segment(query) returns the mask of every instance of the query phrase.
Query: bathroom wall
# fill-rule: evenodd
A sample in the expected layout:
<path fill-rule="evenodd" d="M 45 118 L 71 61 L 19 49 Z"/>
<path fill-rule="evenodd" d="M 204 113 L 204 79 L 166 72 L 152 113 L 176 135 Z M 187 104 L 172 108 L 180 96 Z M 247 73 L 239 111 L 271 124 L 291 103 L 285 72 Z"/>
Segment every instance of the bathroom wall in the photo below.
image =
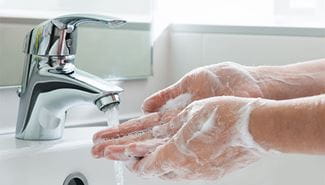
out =
<path fill-rule="evenodd" d="M 242 31 L 242 33 L 214 33 L 208 30 L 207 29 L 196 31 L 199 26 L 191 26 L 184 28 L 176 25 L 170 34 L 171 50 L 171 58 L 169 62 L 169 67 L 168 82 L 173 83 L 187 72 L 197 67 L 205 65 L 214 64 L 224 61 L 231 61 L 246 65 L 281 65 L 321 58 L 325 58 L 325 36 L 302 36 L 290 35 L 290 33 L 285 33 L 288 35 L 276 35 L 271 33 L 265 34 L 249 34 L 250 30 Z M 261 27 L 261 31 L 265 28 Z"/>

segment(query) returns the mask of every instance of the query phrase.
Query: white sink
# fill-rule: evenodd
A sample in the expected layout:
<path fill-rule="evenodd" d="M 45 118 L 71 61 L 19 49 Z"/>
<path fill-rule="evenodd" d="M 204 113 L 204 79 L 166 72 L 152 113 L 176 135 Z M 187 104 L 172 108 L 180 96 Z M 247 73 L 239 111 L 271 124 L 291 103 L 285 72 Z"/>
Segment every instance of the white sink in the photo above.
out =
<path fill-rule="evenodd" d="M 66 129 L 64 135 L 63 139 L 52 141 L 24 141 L 15 139 L 13 134 L 3 135 L 0 136 L 0 184 L 7 185 L 61 185 L 70 173 L 79 172 L 85 175 L 88 181 L 89 185 L 103 185 L 114 184 L 114 172 L 112 166 L 112 162 L 107 160 L 97 160 L 92 158 L 90 151 L 92 144 L 91 138 L 93 133 L 101 128 L 76 128 Z"/>
<path fill-rule="evenodd" d="M 87 127 L 83 128 L 73 128 L 65 129 L 63 139 L 52 141 L 28 141 L 18 140 L 14 138 L 14 134 L 8 134 L 0 135 L 0 185 L 62 185 L 67 176 L 72 173 L 79 172 L 85 176 L 89 185 L 115 185 L 115 175 L 113 162 L 105 159 L 94 159 L 91 155 L 90 150 L 92 146 L 92 135 L 104 127 Z M 125 169 L 125 185 L 136 185 L 153 184 L 157 185 L 162 184 L 171 184 L 171 182 L 167 182 L 157 179 L 143 179 L 132 174 Z M 193 183 L 194 184 L 201 184 L 199 183 Z"/>
<path fill-rule="evenodd" d="M 15 139 L 13 134 L 0 134 L 0 185 L 62 185 L 66 177 L 71 173 L 80 172 L 86 177 L 89 185 L 116 185 L 113 166 L 113 162 L 105 159 L 93 159 L 90 153 L 92 145 L 92 135 L 104 127 L 86 127 L 84 128 L 73 128 L 65 129 L 64 134 L 64 138 L 60 140 L 39 142 L 37 141 L 24 141 Z M 282 155 L 268 157 L 253 165 L 245 169 L 239 171 L 216 182 L 192 181 L 173 182 L 156 179 L 143 179 L 132 174 L 125 169 L 125 185 L 170 185 L 174 184 L 189 185 L 249 185 L 284 185 L 288 184 L 303 185 L 307 184 L 324 185 L 325 181 L 325 157 L 319 156 Z"/>

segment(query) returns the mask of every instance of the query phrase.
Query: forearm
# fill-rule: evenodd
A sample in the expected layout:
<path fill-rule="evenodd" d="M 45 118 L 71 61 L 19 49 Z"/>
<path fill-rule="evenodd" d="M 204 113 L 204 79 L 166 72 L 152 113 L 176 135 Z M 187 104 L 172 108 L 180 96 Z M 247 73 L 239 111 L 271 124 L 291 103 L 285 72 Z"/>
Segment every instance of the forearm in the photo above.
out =
<path fill-rule="evenodd" d="M 281 66 L 266 66 L 254 67 L 250 68 L 250 70 L 260 87 L 263 94 L 263 98 L 274 99 L 278 100 L 295 98 L 318 95 L 325 93 L 325 58 L 320 60 L 310 61 L 296 64 Z"/>
<path fill-rule="evenodd" d="M 297 99 L 276 101 L 268 101 L 263 105 L 258 107 L 251 112 L 249 129 L 255 141 L 265 148 L 287 153 L 296 153 L 319 154 L 325 154 L 325 95 Z"/>

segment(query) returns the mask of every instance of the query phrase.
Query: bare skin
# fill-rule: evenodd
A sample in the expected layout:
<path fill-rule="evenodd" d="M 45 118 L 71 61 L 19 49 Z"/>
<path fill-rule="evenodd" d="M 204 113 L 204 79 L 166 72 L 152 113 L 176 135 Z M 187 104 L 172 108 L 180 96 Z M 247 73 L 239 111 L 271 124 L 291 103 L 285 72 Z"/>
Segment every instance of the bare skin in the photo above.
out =
<path fill-rule="evenodd" d="M 316 96 L 296 99 L 279 101 L 269 101 L 264 105 L 253 110 L 250 117 L 250 131 L 254 138 L 254 140 L 267 149 L 271 149 L 286 153 L 324 154 L 325 154 L 325 95 Z"/>
<path fill-rule="evenodd" d="M 249 70 L 254 77 L 257 81 L 263 95 L 262 98 L 280 100 L 296 98 L 319 95 L 325 93 L 325 59 L 317 60 L 294 64 L 282 66 L 267 66 L 251 67 Z"/>
<path fill-rule="evenodd" d="M 325 138 L 325 96 L 315 96 L 325 92 L 325 60 L 320 60 L 279 67 L 244 67 L 229 63 L 205 67 L 190 73 L 174 85 L 155 94 L 144 101 L 143 110 L 150 113 L 140 118 L 126 122 L 117 129 L 108 129 L 95 134 L 94 139 L 95 145 L 92 152 L 95 157 L 103 157 L 114 160 L 134 160 L 128 166 L 130 170 L 141 175 L 151 175 L 158 176 L 164 179 L 216 179 L 258 160 L 263 153 L 258 149 L 247 145 L 235 146 L 230 144 L 238 140 L 234 135 L 242 133 L 233 131 L 241 121 L 242 112 L 239 111 L 251 102 L 257 101 L 255 97 L 261 97 L 275 100 L 260 99 L 258 104 L 254 104 L 247 123 L 249 131 L 256 144 L 265 150 L 277 150 L 282 152 L 291 153 L 324 154 L 325 150 L 324 142 Z M 183 93 L 192 93 L 192 104 L 178 110 L 173 110 L 166 112 L 157 112 L 168 100 L 174 98 Z M 196 137 L 197 132 L 213 114 L 213 127 L 203 137 Z M 183 146 L 189 150 L 190 154 L 180 150 Z M 193 109 L 193 105 L 202 104 L 197 108 Z M 306 96 L 313 96 L 307 98 L 293 99 Z M 225 95 L 233 95 L 230 97 L 218 97 Z M 184 144 L 184 139 L 192 141 Z M 206 144 L 205 140 L 213 142 Z"/>

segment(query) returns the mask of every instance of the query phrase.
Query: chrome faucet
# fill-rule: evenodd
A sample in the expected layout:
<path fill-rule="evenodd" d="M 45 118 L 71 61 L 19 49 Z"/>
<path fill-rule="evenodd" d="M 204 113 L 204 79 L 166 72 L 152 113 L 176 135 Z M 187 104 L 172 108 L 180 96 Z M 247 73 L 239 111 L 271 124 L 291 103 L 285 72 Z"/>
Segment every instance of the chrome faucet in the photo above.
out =
<path fill-rule="evenodd" d="M 62 137 L 65 123 L 67 110 L 71 107 L 82 104 L 92 103 L 97 106 L 99 110 L 104 111 L 113 106 L 119 104 L 119 94 L 123 91 L 121 88 L 93 75 L 77 69 L 74 65 L 74 61 L 77 47 L 77 31 L 78 25 L 85 23 L 94 23 L 105 24 L 111 27 L 119 26 L 127 22 L 125 21 L 110 17 L 93 15 L 85 15 L 73 14 L 52 19 L 44 22 L 32 29 L 27 35 L 25 40 L 24 51 L 26 54 L 24 70 L 21 88 L 17 91 L 20 98 L 20 102 L 16 130 L 16 138 L 27 140 L 47 140 L 58 139 Z"/>

